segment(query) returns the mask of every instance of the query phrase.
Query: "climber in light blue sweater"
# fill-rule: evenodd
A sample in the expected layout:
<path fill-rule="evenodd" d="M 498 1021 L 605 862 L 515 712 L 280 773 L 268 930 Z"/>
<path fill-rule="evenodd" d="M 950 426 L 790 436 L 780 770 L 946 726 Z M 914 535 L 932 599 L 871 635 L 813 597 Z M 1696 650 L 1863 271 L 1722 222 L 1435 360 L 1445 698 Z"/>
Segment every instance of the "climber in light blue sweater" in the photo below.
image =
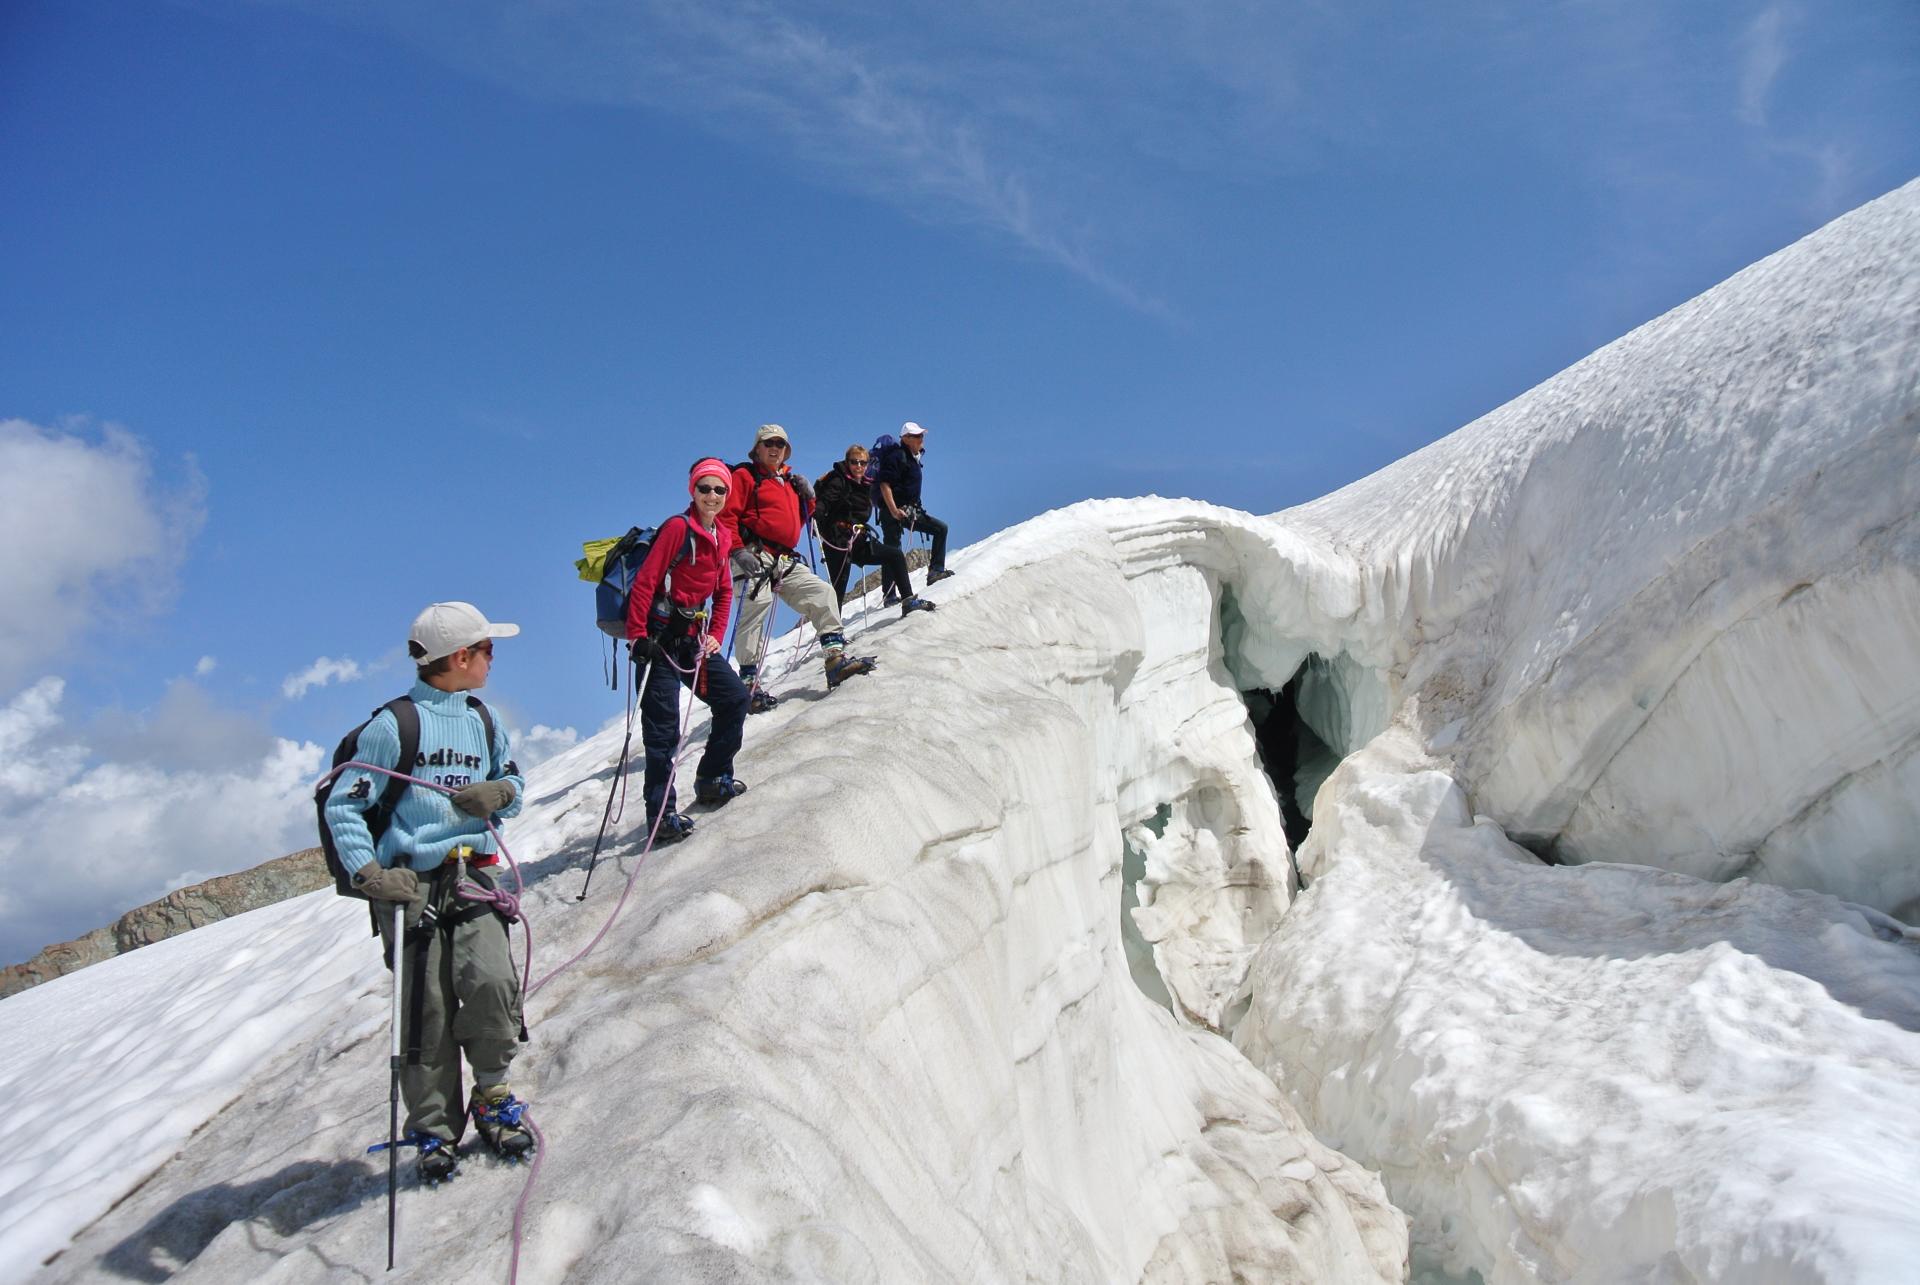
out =
<path fill-rule="evenodd" d="M 520 975 L 514 964 L 502 902 L 460 896 L 461 885 L 485 898 L 496 888 L 497 846 L 485 827 L 519 813 L 525 783 L 510 757 L 509 738 L 471 691 L 484 686 L 492 670 L 494 640 L 517 635 L 518 626 L 490 623 L 471 603 L 433 603 L 415 619 L 408 644 L 419 678 L 405 700 L 391 703 L 357 732 L 354 758 L 445 788 L 406 787 L 377 843 L 367 820 L 391 778 L 356 768 L 339 774 L 324 805 L 324 821 L 354 890 L 375 903 L 377 923 L 391 960 L 395 931 L 401 932 L 400 999 L 407 1056 L 399 1079 L 407 1107 L 407 1144 L 418 1147 L 421 1178 L 433 1183 L 451 1177 L 458 1166 L 458 1145 L 469 1118 L 488 1147 L 511 1160 L 525 1157 L 535 1144 L 505 1079 L 524 1032 Z M 406 764 L 396 707 L 418 716 L 417 753 Z M 462 1054 L 474 1073 L 472 1101 L 462 1103 Z"/>
<path fill-rule="evenodd" d="M 384 709 L 360 731 L 355 758 L 460 791 L 479 783 L 497 781 L 511 786 L 511 801 L 491 814 L 496 825 L 521 811 L 524 782 L 511 756 L 507 731 L 495 725 L 491 746 L 487 742 L 487 721 L 469 700 L 466 689 L 446 690 L 422 678 L 408 692 L 420 715 L 419 749 L 414 765 L 395 765 L 401 751 L 395 714 Z M 471 815 L 450 794 L 412 787 L 403 794 L 376 848 L 363 813 L 379 798 L 388 778 L 358 768 L 342 772 L 327 801 L 326 818 L 342 863 L 351 875 L 370 863 L 425 872 L 438 868 L 458 845 L 468 845 L 484 860 L 496 847 L 482 816 Z"/>

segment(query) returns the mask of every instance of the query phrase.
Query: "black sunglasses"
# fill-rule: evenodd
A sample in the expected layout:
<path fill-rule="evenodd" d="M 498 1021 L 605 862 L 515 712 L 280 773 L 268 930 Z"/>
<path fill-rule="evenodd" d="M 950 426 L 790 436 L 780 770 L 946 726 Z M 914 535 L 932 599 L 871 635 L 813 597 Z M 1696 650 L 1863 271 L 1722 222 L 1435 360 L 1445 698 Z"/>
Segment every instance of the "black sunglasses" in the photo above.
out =
<path fill-rule="evenodd" d="M 696 491 L 701 494 L 718 495 L 724 495 L 728 493 L 728 487 L 724 485 L 716 485 L 700 484 L 696 486 Z"/>

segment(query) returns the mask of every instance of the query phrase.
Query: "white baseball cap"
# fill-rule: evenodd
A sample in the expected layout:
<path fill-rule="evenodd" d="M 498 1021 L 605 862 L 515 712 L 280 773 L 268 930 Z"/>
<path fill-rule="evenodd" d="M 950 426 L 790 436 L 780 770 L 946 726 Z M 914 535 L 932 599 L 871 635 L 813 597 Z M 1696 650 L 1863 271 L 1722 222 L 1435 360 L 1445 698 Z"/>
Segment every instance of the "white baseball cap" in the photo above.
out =
<path fill-rule="evenodd" d="M 512 637 L 521 632 L 518 624 L 492 623 L 474 606 L 464 601 L 432 603 L 416 617 L 411 628 L 408 651 L 416 665 L 426 665 L 486 639 Z"/>
<path fill-rule="evenodd" d="M 926 436 L 926 430 L 916 422 L 909 421 L 902 424 L 900 437 L 911 436 Z"/>

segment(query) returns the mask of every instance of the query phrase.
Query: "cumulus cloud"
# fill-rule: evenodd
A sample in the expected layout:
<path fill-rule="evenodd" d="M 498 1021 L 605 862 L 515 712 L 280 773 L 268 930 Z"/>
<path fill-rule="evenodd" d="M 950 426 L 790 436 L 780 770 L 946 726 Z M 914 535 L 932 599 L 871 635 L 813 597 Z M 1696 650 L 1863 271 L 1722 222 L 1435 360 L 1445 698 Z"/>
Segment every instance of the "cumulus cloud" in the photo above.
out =
<path fill-rule="evenodd" d="M 217 707 L 191 683 L 177 682 L 154 709 L 136 717 L 109 712 L 76 729 L 61 711 L 66 685 L 58 677 L 39 680 L 0 707 L 0 741 L 9 747 L 0 769 L 0 961 L 13 962 L 29 957 L 42 946 L 76 936 L 174 888 L 255 865 L 314 843 L 310 788 L 322 768 L 322 748 L 273 736 L 252 720 Z"/>
<path fill-rule="evenodd" d="M 205 677 L 211 674 L 217 668 L 217 660 L 213 656 L 207 655 L 200 658 L 196 664 L 194 672 L 197 677 Z"/>
<path fill-rule="evenodd" d="M 536 724 L 529 731 L 515 735 L 512 748 L 515 760 L 525 770 L 574 746 L 581 739 L 576 729 L 571 726 L 557 729 L 543 724 Z"/>
<path fill-rule="evenodd" d="M 204 483 L 190 467 L 186 480 L 170 490 L 156 482 L 148 452 L 134 436 L 111 424 L 95 431 L 82 422 L 68 429 L 49 429 L 18 419 L 0 420 L 0 546 L 7 554 L 0 562 L 0 691 L 10 690 L 38 665 L 62 652 L 97 619 L 120 623 L 158 608 L 172 593 L 176 570 L 203 518 Z"/>
<path fill-rule="evenodd" d="M 348 682 L 360 678 L 364 672 L 358 662 L 345 658 L 337 659 L 321 656 L 305 669 L 286 678 L 282 685 L 282 694 L 290 700 L 302 698 L 309 690 L 335 682 Z"/>

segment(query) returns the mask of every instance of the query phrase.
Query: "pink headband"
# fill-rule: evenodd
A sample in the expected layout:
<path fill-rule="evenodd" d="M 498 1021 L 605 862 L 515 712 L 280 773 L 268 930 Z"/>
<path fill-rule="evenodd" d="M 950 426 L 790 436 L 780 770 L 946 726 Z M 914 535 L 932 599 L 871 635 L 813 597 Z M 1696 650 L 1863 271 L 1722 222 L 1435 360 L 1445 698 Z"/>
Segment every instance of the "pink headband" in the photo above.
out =
<path fill-rule="evenodd" d="M 713 477 L 730 484 L 731 478 L 731 471 L 727 465 L 715 458 L 708 458 L 697 463 L 691 473 L 689 481 L 689 494 L 693 495 L 699 481 L 706 477 Z"/>

